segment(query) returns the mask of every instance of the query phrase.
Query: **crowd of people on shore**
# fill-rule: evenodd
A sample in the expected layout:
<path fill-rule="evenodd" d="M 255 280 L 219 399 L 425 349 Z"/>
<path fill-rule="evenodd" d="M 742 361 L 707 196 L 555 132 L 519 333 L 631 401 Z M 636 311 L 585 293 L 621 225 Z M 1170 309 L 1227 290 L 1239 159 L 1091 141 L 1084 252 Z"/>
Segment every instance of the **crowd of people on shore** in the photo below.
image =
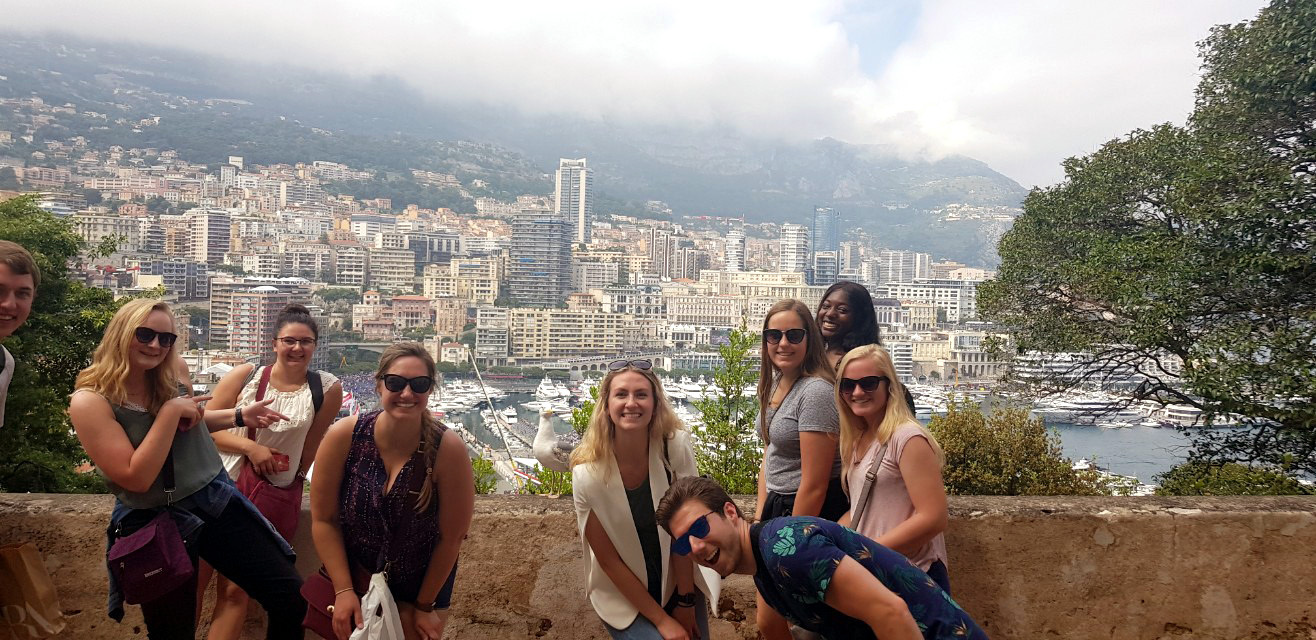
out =
<path fill-rule="evenodd" d="M 252 598 L 267 611 L 267 638 L 302 638 L 304 628 L 338 640 L 360 637 L 366 626 L 385 625 L 407 639 L 442 638 L 464 538 L 474 514 L 474 481 L 466 447 L 426 407 L 438 377 L 432 356 L 418 343 L 396 343 L 382 354 L 375 374 L 340 378 L 310 368 L 320 329 L 305 307 L 290 305 L 278 316 L 270 366 L 236 366 L 205 396 L 193 396 L 190 373 L 179 355 L 173 313 L 164 302 L 140 299 L 125 303 L 110 321 L 89 365 L 77 377 L 68 412 L 78 439 L 115 497 L 106 539 L 110 616 L 121 620 L 125 604 L 140 605 L 149 638 L 194 638 L 208 581 L 217 582 L 209 638 L 238 638 Z M 585 594 L 612 638 L 708 639 L 710 608 L 717 609 L 721 580 L 733 573 L 752 575 L 758 592 L 756 624 L 766 638 L 986 638 L 984 633 L 953 599 L 944 537 L 948 513 L 941 478 L 942 454 L 934 437 L 913 418 L 911 403 L 879 338 L 873 307 L 866 288 L 843 281 L 829 288 L 816 311 L 793 299 L 777 302 L 763 319 L 758 431 L 765 445 L 754 514 L 746 513 L 715 481 L 698 475 L 691 436 L 673 409 L 649 360 L 620 360 L 609 365 L 585 436 L 571 455 L 575 513 L 586 560 Z M 23 247 L 0 240 L 0 341 L 22 325 L 38 292 L 39 268 Z M 317 470 L 310 484 L 311 538 L 323 566 L 309 577 L 297 574 L 289 542 L 296 532 L 308 469 Z M 345 394 L 378 395 L 377 409 L 337 419 Z M 0 344 L 0 409 L 14 361 Z"/>

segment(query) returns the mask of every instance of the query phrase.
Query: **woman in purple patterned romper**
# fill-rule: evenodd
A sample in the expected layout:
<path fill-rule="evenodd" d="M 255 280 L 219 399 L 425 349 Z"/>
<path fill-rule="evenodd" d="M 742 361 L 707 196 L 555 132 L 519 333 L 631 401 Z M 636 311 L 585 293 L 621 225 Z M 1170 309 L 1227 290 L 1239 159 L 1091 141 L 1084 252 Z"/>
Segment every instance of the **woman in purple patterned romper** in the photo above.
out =
<path fill-rule="evenodd" d="M 353 628 L 361 625 L 360 595 L 365 586 L 360 578 L 387 568 L 389 587 L 397 603 L 406 639 L 437 640 L 442 637 L 456 571 L 457 558 L 473 514 L 474 484 L 470 461 L 464 443 L 454 434 L 448 433 L 428 411 L 427 403 L 436 372 L 432 357 L 417 343 L 395 343 L 383 353 L 376 376 L 381 409 L 339 421 L 330 427 L 317 454 L 311 491 L 312 533 L 315 546 L 336 591 L 332 614 L 334 630 L 339 640 L 347 640 Z"/>

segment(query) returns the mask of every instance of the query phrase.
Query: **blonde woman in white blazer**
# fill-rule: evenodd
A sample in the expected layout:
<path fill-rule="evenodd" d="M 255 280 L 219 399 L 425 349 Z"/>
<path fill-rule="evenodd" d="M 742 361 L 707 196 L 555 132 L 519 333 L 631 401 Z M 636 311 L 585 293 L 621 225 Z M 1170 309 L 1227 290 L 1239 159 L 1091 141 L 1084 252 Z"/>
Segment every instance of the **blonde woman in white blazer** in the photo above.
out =
<path fill-rule="evenodd" d="M 694 566 L 689 557 L 670 553 L 671 538 L 654 520 L 654 510 L 673 478 L 698 474 L 688 434 L 671 408 L 648 360 L 613 362 L 599 386 L 599 398 L 583 439 L 572 455 L 573 492 L 578 525 L 588 565 L 587 596 L 613 638 L 667 640 L 707 639 L 708 603 L 716 603 L 720 585 L 719 577 L 708 569 Z"/>

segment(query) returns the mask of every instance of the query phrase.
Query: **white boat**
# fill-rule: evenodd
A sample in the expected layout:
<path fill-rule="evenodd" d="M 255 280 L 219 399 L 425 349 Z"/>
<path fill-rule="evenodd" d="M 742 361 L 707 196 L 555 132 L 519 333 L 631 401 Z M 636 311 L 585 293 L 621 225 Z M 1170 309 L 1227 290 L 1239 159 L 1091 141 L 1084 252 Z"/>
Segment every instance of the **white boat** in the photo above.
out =
<path fill-rule="evenodd" d="M 538 386 L 535 392 L 535 397 L 540 400 L 550 400 L 559 397 L 557 387 L 546 375 Z"/>
<path fill-rule="evenodd" d="M 515 407 L 509 406 L 501 410 L 501 413 L 504 418 L 510 421 L 515 421 L 518 417 L 518 413 Z"/>

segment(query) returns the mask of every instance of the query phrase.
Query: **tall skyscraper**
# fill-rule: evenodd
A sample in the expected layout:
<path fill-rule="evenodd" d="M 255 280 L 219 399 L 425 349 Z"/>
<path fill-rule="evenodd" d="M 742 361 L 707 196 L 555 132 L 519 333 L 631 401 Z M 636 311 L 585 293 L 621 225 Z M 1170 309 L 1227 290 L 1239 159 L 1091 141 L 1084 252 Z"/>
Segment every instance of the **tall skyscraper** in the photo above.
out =
<path fill-rule="evenodd" d="M 814 253 L 813 266 L 813 279 L 812 284 L 829 286 L 837 281 L 839 272 L 838 267 L 837 252 L 833 251 L 819 251 Z"/>
<path fill-rule="evenodd" d="M 779 251 L 779 271 L 807 273 L 810 271 L 811 263 L 809 228 L 799 224 L 785 223 L 781 228 Z"/>
<path fill-rule="evenodd" d="M 670 230 L 653 227 L 647 231 L 648 248 L 653 272 L 661 278 L 672 278 L 672 262 L 677 250 L 680 238 Z"/>
<path fill-rule="evenodd" d="M 745 270 L 746 239 L 742 225 L 735 225 L 725 238 L 725 270 L 736 272 Z"/>
<path fill-rule="evenodd" d="M 571 223 L 550 211 L 526 210 L 515 216 L 512 227 L 512 243 L 509 259 L 508 287 L 510 298 L 518 304 L 547 307 L 554 306 L 565 300 L 571 281 Z"/>
<path fill-rule="evenodd" d="M 226 210 L 194 208 L 183 215 L 190 235 L 190 259 L 213 265 L 222 263 L 225 254 L 231 250 L 231 217 Z"/>
<path fill-rule="evenodd" d="M 828 251 L 839 251 L 839 222 L 837 213 L 831 207 L 815 207 L 811 235 L 813 252 Z"/>
<path fill-rule="evenodd" d="M 587 166 L 587 160 L 583 158 L 573 160 L 563 158 L 556 173 L 555 212 L 558 216 L 568 220 L 572 227 L 573 234 L 572 241 L 578 243 L 588 243 L 592 241 L 593 200 L 592 185 L 592 172 Z"/>
<path fill-rule="evenodd" d="M 855 270 L 859 270 L 861 266 L 861 261 L 863 257 L 862 244 L 856 241 L 848 241 L 840 243 L 838 258 L 838 268 L 840 271 Z"/>
<path fill-rule="evenodd" d="M 231 294 L 228 337 L 230 350 L 239 352 L 261 354 L 262 364 L 269 364 L 274 358 L 269 346 L 275 340 L 277 316 L 284 307 L 293 301 L 293 294 L 274 286 L 260 286 L 244 291 L 236 291 Z"/>
<path fill-rule="evenodd" d="M 892 282 L 909 283 L 918 278 L 928 278 L 931 274 L 931 254 L 900 250 L 888 250 L 884 249 L 877 252 L 876 258 L 878 262 L 880 271 L 880 279 L 883 284 Z"/>

